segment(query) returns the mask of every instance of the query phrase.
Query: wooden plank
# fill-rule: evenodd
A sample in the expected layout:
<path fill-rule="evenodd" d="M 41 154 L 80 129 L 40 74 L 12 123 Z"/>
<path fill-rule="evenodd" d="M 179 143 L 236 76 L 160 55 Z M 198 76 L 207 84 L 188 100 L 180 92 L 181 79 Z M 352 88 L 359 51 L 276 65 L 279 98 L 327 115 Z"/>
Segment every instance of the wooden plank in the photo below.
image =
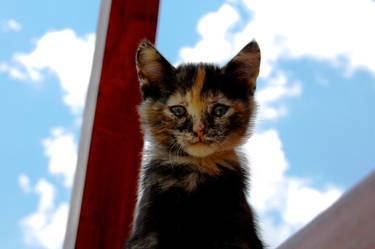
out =
<path fill-rule="evenodd" d="M 375 171 L 341 197 L 338 201 L 280 246 L 278 249 L 368 249 L 375 249 Z"/>
<path fill-rule="evenodd" d="M 76 207 L 70 213 L 70 227 L 74 226 L 74 211 L 80 208 L 76 238 L 72 235 L 74 228 L 69 229 L 69 224 L 67 234 L 71 234 L 71 240 L 65 240 L 64 249 L 96 249 L 111 249 L 122 248 L 130 232 L 136 198 L 137 188 L 136 184 L 140 162 L 140 154 L 143 144 L 142 136 L 140 132 L 136 107 L 141 100 L 135 67 L 135 52 L 140 41 L 146 38 L 154 43 L 158 16 L 159 0 L 112 0 L 109 18 L 103 59 L 101 71 L 96 103 L 92 101 L 86 109 L 95 110 L 95 116 L 92 124 L 84 120 L 84 124 L 93 126 L 91 136 L 81 138 L 90 140 L 90 147 L 87 158 L 87 164 L 80 167 L 85 169 L 80 175 L 86 177 L 84 182 L 77 177 L 74 185 L 80 185 L 83 190 L 81 199 L 73 194 L 71 205 Z M 73 190 L 80 190 L 80 186 L 74 186 Z M 80 147 L 88 141 L 80 141 Z M 93 71 L 94 75 L 98 71 Z"/>

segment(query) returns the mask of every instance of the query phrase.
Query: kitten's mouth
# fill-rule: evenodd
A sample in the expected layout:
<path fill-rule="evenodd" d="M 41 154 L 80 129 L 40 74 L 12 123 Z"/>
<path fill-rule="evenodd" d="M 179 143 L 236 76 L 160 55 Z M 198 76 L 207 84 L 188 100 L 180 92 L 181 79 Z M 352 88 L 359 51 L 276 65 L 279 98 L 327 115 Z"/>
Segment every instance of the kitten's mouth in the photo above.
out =
<path fill-rule="evenodd" d="M 192 141 L 191 140 L 190 145 L 207 145 L 212 143 L 214 142 L 204 139 L 200 138 L 196 141 Z"/>
<path fill-rule="evenodd" d="M 214 143 L 214 141 L 208 139 L 197 138 L 190 140 L 186 145 L 185 149 L 188 154 L 194 157 L 205 157 L 210 155 L 215 152 L 216 148 L 216 146 L 212 146 Z"/>
<path fill-rule="evenodd" d="M 207 143 L 205 143 L 200 140 L 197 142 L 192 143 L 189 145 L 204 145 Z"/>

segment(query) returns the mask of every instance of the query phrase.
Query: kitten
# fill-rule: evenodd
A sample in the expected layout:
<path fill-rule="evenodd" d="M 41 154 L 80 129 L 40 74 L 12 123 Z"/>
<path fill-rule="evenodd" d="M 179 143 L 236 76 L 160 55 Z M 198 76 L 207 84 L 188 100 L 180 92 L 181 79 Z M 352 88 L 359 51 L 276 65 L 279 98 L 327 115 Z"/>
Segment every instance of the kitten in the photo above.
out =
<path fill-rule="evenodd" d="M 150 159 L 142 168 L 143 175 L 140 187 L 142 194 L 137 206 L 132 233 L 126 245 L 127 249 L 259 249 L 264 247 L 258 236 L 252 212 L 246 200 L 246 186 L 247 179 L 246 166 L 235 148 L 242 143 L 251 129 L 251 124 L 254 118 L 256 105 L 254 101 L 254 95 L 260 62 L 260 49 L 254 40 L 244 47 L 231 61 L 221 68 L 212 64 L 187 64 L 174 68 L 148 41 L 142 41 L 135 57 L 143 100 L 139 108 L 139 112 L 143 131 L 150 139 L 151 148 L 147 155 Z"/>

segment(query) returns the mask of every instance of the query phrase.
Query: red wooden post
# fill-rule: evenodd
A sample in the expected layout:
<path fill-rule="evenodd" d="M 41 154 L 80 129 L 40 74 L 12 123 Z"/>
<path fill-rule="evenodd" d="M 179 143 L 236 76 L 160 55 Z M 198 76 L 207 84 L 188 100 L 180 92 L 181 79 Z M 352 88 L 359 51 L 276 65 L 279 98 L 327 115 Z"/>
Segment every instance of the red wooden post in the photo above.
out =
<path fill-rule="evenodd" d="M 106 41 L 103 59 L 94 120 L 91 136 L 91 142 L 86 167 L 85 178 L 78 225 L 75 241 L 75 249 L 118 249 L 122 248 L 129 234 L 136 200 L 137 186 L 137 177 L 139 172 L 140 154 L 143 144 L 142 136 L 140 132 L 136 107 L 141 99 L 135 66 L 135 55 L 138 44 L 144 37 L 154 43 L 158 16 L 159 0 L 112 0 L 111 10 L 109 18 Z M 66 242 L 64 248 L 68 247 Z M 76 179 L 75 184 L 79 184 Z"/>

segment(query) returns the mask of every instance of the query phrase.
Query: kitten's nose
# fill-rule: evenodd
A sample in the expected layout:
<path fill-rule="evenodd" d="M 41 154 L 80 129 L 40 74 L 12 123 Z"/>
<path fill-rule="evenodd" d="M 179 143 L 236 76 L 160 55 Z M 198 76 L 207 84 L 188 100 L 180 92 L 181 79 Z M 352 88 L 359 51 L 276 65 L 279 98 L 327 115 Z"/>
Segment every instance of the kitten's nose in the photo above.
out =
<path fill-rule="evenodd" d="M 200 137 L 199 138 L 203 137 L 204 134 L 202 130 L 194 130 L 194 134 L 196 134 L 196 136 Z"/>
<path fill-rule="evenodd" d="M 203 122 L 199 121 L 200 122 L 194 123 L 193 127 L 193 131 L 195 135 L 196 134 L 199 137 L 203 137 L 204 133 L 204 126 Z"/>

